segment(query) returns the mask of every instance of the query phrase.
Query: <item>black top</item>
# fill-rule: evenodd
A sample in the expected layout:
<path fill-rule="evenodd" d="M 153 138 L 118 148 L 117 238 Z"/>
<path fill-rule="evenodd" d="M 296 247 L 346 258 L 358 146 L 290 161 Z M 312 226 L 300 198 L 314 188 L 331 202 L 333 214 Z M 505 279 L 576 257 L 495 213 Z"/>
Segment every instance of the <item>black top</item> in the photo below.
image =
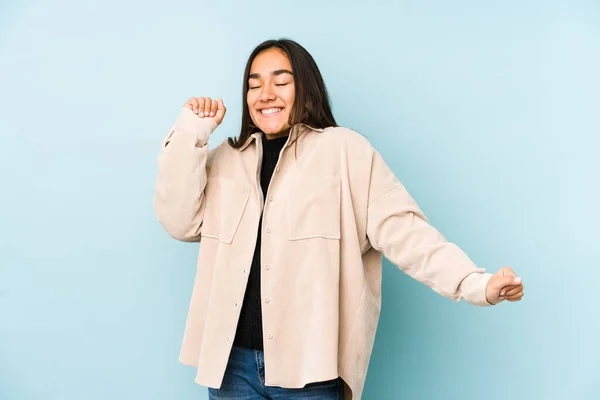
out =
<path fill-rule="evenodd" d="M 256 350 L 263 350 L 263 338 L 261 300 L 261 287 L 260 283 L 261 275 L 261 261 L 260 257 L 261 239 L 262 216 L 259 223 L 257 240 L 244 299 L 233 345 Z M 281 151 L 287 141 L 287 136 L 269 140 L 268 141 L 263 134 L 263 157 L 260 178 L 260 182 L 264 198 L 266 198 L 266 194 Z"/>

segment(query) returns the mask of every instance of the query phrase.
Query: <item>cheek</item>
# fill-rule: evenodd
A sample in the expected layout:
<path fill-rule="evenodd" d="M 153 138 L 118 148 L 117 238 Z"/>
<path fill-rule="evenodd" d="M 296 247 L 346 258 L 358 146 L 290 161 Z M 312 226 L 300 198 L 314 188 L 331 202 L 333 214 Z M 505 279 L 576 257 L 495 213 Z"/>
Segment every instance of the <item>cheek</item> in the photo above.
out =
<path fill-rule="evenodd" d="M 253 105 L 254 103 L 251 99 L 247 99 L 247 107 L 250 117 L 253 120 L 251 121 L 255 121 L 256 117 L 257 114 L 258 116 L 258 112 L 255 109 Z"/>
<path fill-rule="evenodd" d="M 254 103 L 252 96 L 249 93 L 246 97 L 246 104 L 249 114 L 251 120 L 255 123 L 255 113 L 253 105 Z"/>
<path fill-rule="evenodd" d="M 261 95 L 259 90 L 249 90 L 246 95 L 246 101 L 247 105 L 251 108 L 259 101 Z"/>
<path fill-rule="evenodd" d="M 294 105 L 295 95 L 295 91 L 293 87 L 288 91 L 286 91 L 285 96 L 285 100 L 289 108 L 290 108 Z"/>

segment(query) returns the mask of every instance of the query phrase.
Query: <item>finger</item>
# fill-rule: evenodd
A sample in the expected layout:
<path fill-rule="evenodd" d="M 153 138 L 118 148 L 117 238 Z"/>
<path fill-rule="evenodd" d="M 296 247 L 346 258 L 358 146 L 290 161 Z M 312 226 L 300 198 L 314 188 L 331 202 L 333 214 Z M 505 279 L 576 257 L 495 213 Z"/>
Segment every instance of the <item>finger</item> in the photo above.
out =
<path fill-rule="evenodd" d="M 212 102 L 211 98 L 207 97 L 205 101 L 204 110 L 204 116 L 207 117 L 210 115 L 210 111 L 212 106 Z"/>
<path fill-rule="evenodd" d="M 209 116 L 212 117 L 214 117 L 218 108 L 218 102 L 214 100 L 212 102 Z"/>
<path fill-rule="evenodd" d="M 504 267 L 500 270 L 502 270 L 502 275 L 505 276 L 516 276 L 516 275 L 513 270 L 509 267 Z"/>
<path fill-rule="evenodd" d="M 185 103 L 184 107 L 191 109 L 194 113 L 197 113 L 198 102 L 196 98 L 195 97 L 192 97 Z"/>
<path fill-rule="evenodd" d="M 220 124 L 222 121 L 226 112 L 226 108 L 222 99 L 219 99 L 218 102 L 217 109 L 215 117 L 218 123 Z"/>
<path fill-rule="evenodd" d="M 507 285 L 503 287 L 502 287 L 500 291 L 500 294 L 501 296 L 506 294 L 508 291 L 513 290 L 513 289 L 522 286 L 520 285 Z"/>
<path fill-rule="evenodd" d="M 521 288 L 518 291 L 509 295 L 505 296 L 507 299 L 510 298 L 514 298 L 523 296 L 524 292 L 523 288 Z"/>
<path fill-rule="evenodd" d="M 515 285 L 519 285 L 521 282 L 521 278 L 512 276 L 510 275 L 506 275 L 504 276 L 498 277 L 497 282 L 495 282 L 497 288 L 499 289 L 503 289 L 508 286 Z"/>
<path fill-rule="evenodd" d="M 204 116 L 204 112 L 206 100 L 204 97 L 199 97 L 198 100 L 199 105 L 198 110 L 198 116 L 201 118 L 205 117 Z"/>
<path fill-rule="evenodd" d="M 507 301 L 513 302 L 521 300 L 524 295 L 524 293 L 525 292 L 521 291 L 516 294 L 512 296 L 506 298 Z"/>
<path fill-rule="evenodd" d="M 504 291 L 501 292 L 501 296 L 510 297 L 515 295 L 523 291 L 523 287 L 522 285 L 518 285 L 513 287 L 508 287 L 502 290 Z"/>

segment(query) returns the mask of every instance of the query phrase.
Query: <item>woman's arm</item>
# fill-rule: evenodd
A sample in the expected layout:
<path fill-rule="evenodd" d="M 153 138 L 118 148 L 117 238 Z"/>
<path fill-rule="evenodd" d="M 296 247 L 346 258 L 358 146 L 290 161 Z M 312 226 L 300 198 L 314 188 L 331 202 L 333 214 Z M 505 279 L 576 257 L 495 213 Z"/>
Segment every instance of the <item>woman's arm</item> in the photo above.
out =
<path fill-rule="evenodd" d="M 430 225 L 425 215 L 403 185 L 398 180 L 377 151 L 371 149 L 369 165 L 370 175 L 366 233 L 371 246 L 381 252 L 389 260 L 410 276 L 442 295 L 457 301 L 463 298 L 469 303 L 481 306 L 491 305 L 486 299 L 486 287 L 492 275 L 477 267 L 457 245 L 446 240 L 439 231 Z"/>
<path fill-rule="evenodd" d="M 197 104 L 199 99 L 191 98 L 182 110 L 179 117 L 163 142 L 158 159 L 158 174 L 155 187 L 154 200 L 154 208 L 158 220 L 172 238 L 188 242 L 199 241 L 204 212 L 204 192 L 210 167 L 219 147 L 209 152 L 208 145 L 208 139 L 210 135 L 222 121 L 225 111 L 222 101 L 211 101 L 218 106 L 206 106 L 209 112 L 212 107 L 214 117 L 203 116 L 204 106 Z"/>

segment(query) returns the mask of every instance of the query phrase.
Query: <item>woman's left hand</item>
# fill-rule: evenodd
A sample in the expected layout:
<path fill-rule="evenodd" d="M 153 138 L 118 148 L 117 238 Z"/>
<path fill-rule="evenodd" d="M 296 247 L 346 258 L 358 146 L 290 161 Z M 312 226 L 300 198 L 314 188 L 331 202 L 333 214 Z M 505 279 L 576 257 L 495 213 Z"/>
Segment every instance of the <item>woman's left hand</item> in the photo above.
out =
<path fill-rule="evenodd" d="M 504 267 L 493 275 L 488 282 L 486 289 L 486 299 L 491 304 L 497 304 L 505 300 L 512 302 L 520 301 L 523 296 L 523 284 L 522 279 L 515 274 L 513 270 L 508 267 Z"/>

